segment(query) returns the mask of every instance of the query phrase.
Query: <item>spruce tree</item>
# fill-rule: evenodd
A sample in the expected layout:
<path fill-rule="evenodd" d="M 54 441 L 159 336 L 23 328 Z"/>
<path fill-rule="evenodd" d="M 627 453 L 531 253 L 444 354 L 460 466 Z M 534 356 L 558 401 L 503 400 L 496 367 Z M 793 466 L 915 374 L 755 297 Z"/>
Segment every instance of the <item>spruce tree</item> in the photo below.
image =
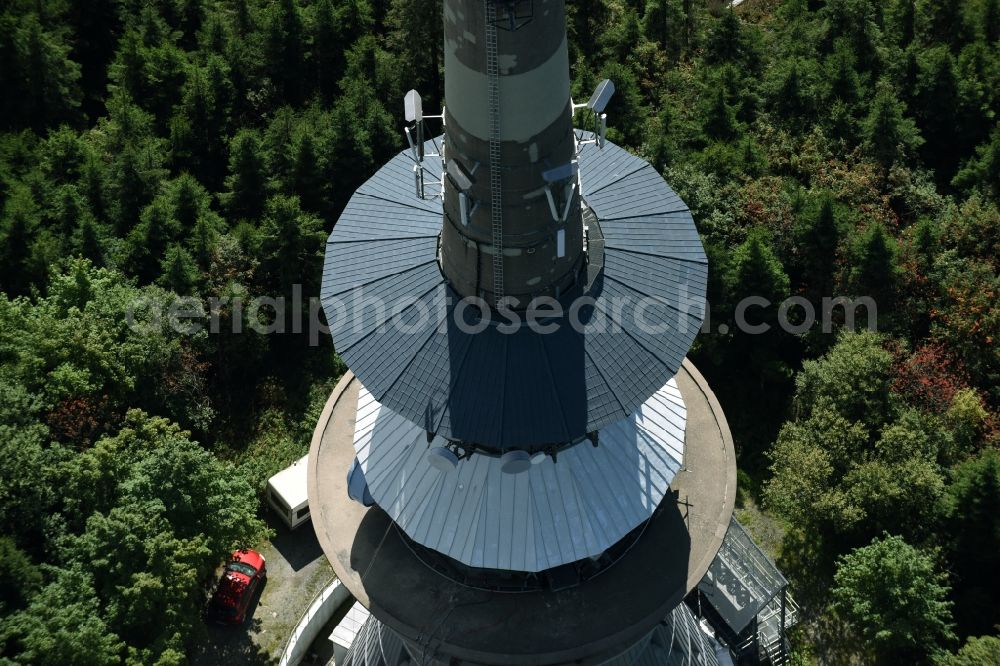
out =
<path fill-rule="evenodd" d="M 655 41 L 668 55 L 673 60 L 677 60 L 683 52 L 684 43 L 683 34 L 685 27 L 685 18 L 681 4 L 678 0 L 647 0 L 644 13 L 642 18 L 643 30 L 646 37 Z"/>
<path fill-rule="evenodd" d="M 79 223 L 83 212 L 83 200 L 74 186 L 64 186 L 59 188 L 56 197 L 56 218 L 60 239 L 67 242 Z"/>
<path fill-rule="evenodd" d="M 970 37 L 964 13 L 964 0 L 916 0 L 914 8 L 914 29 L 916 35 L 924 46 L 928 46 L 936 44 L 946 44 L 957 50 L 962 45 L 966 43 Z"/>
<path fill-rule="evenodd" d="M 876 302 L 880 323 L 893 314 L 896 301 L 900 270 L 898 266 L 895 242 L 882 225 L 876 223 L 859 239 L 855 246 L 850 279 L 852 291 L 856 297 L 870 297 Z"/>
<path fill-rule="evenodd" d="M 739 62 L 742 55 L 741 50 L 743 26 L 741 20 L 734 11 L 727 9 L 722 14 L 714 23 L 705 44 L 705 60 L 711 64 L 734 63 Z"/>
<path fill-rule="evenodd" d="M 98 266 L 104 265 L 104 259 L 102 246 L 96 224 L 89 215 L 85 215 L 80 220 L 77 228 L 74 233 L 72 244 L 74 253 L 78 256 L 90 260 L 93 265 Z"/>
<path fill-rule="evenodd" d="M 914 4 L 913 0 L 892 0 L 885 9 L 886 36 L 897 46 L 906 49 L 914 39 L 915 22 Z"/>
<path fill-rule="evenodd" d="M 860 99 L 860 84 L 858 74 L 855 68 L 854 57 L 846 44 L 839 43 L 833 54 L 827 58 L 827 75 L 831 97 L 849 104 L 853 104 Z"/>
<path fill-rule="evenodd" d="M 992 133 L 989 141 L 977 147 L 975 154 L 956 175 L 952 182 L 955 186 L 967 189 L 977 189 L 994 201 L 1000 204 L 1000 124 Z"/>
<path fill-rule="evenodd" d="M 735 111 L 727 102 L 725 89 L 721 87 L 717 87 L 709 93 L 710 95 L 708 105 L 705 111 L 702 127 L 705 134 L 709 139 L 715 140 L 726 141 L 734 139 L 739 134 Z"/>
<path fill-rule="evenodd" d="M 137 224 L 142 209 L 150 199 L 150 193 L 140 162 L 141 158 L 133 148 L 127 148 L 120 156 L 115 166 L 113 174 L 113 187 L 115 206 L 115 212 L 114 216 L 116 232 L 120 234 L 126 233 Z"/>
<path fill-rule="evenodd" d="M 1000 0 L 984 0 L 982 14 L 981 22 L 983 36 L 988 44 L 995 44 L 1000 38 Z"/>
<path fill-rule="evenodd" d="M 181 246 L 173 243 L 167 250 L 161 263 L 162 273 L 157 282 L 165 288 L 183 296 L 190 295 L 199 280 L 199 272 L 194 260 L 188 252 Z"/>
<path fill-rule="evenodd" d="M 278 110 L 265 131 L 262 144 L 267 172 L 270 178 L 272 190 L 290 195 L 293 191 L 293 171 L 295 164 L 294 146 L 297 122 L 294 111 L 290 107 L 286 106 Z"/>
<path fill-rule="evenodd" d="M 426 103 L 431 109 L 440 104 L 443 97 L 443 43 L 442 0 L 390 0 L 386 20 L 389 32 L 388 43 L 390 50 L 400 56 L 402 79 L 410 82 L 410 86 L 422 92 Z"/>
<path fill-rule="evenodd" d="M 81 186 L 90 210 L 98 220 L 107 221 L 107 214 L 104 191 L 104 174 L 103 167 L 96 157 L 90 157 L 84 165 Z"/>
<path fill-rule="evenodd" d="M 738 298 L 751 297 L 762 297 L 770 301 L 771 305 L 755 309 L 750 320 L 752 310 L 748 312 L 748 321 L 752 324 L 765 323 L 774 325 L 777 321 L 777 309 L 781 301 L 789 296 L 790 286 L 789 280 L 780 261 L 771 248 L 764 233 L 756 230 L 733 254 L 730 270 L 728 292 Z"/>
<path fill-rule="evenodd" d="M 923 153 L 927 163 L 940 170 L 942 176 L 952 177 L 957 167 L 961 154 L 972 148 L 969 123 L 965 122 L 956 127 L 956 119 L 962 117 L 960 86 L 954 59 L 947 49 L 940 47 L 925 52 L 920 60 L 920 69 L 914 110 L 922 136 L 925 142 Z"/>
<path fill-rule="evenodd" d="M 218 232 L 209 221 L 209 217 L 200 217 L 197 222 L 189 238 L 188 243 L 192 256 L 201 270 L 207 272 L 210 266 L 214 254 L 218 236 Z"/>
<path fill-rule="evenodd" d="M 261 146 L 257 133 L 252 130 L 240 130 L 233 139 L 230 144 L 229 175 L 226 179 L 226 190 L 222 198 L 231 220 L 235 222 L 242 219 L 257 220 L 263 212 L 266 195 L 266 181 Z"/>
<path fill-rule="evenodd" d="M 299 8 L 295 0 L 279 0 L 269 5 L 264 32 L 264 52 L 266 66 L 272 81 L 281 93 L 282 97 L 287 103 L 298 104 L 304 97 L 304 30 Z"/>
<path fill-rule="evenodd" d="M 209 194 L 194 177 L 188 174 L 183 174 L 166 185 L 166 192 L 172 212 L 172 217 L 179 222 L 182 230 L 189 233 L 201 217 L 211 213 L 209 206 Z"/>
<path fill-rule="evenodd" d="M 213 12 L 208 14 L 205 23 L 200 32 L 199 39 L 199 48 L 203 51 L 216 55 L 221 56 L 225 54 L 229 45 L 229 34 L 227 30 L 226 24 L 220 14 Z"/>
<path fill-rule="evenodd" d="M 179 23 L 178 27 L 181 33 L 180 44 L 186 50 L 191 51 L 196 48 L 198 34 L 202 27 L 205 16 L 204 0 L 178 0 Z"/>
<path fill-rule="evenodd" d="M 812 101 L 813 97 L 808 85 L 812 77 L 808 76 L 815 67 L 815 62 L 796 59 L 792 59 L 784 70 L 778 73 L 778 79 L 771 95 L 774 107 L 781 118 L 791 122 L 793 126 L 802 125 L 811 114 L 813 109 Z"/>
<path fill-rule="evenodd" d="M 904 115 L 904 105 L 898 99 L 889 85 L 879 85 L 871 110 L 863 125 L 863 135 L 875 158 L 883 167 L 883 173 L 887 174 L 890 167 L 898 160 L 911 153 L 924 142 L 913 121 Z"/>
<path fill-rule="evenodd" d="M 341 36 L 331 0 L 319 0 L 314 7 L 314 16 L 312 26 L 312 62 L 316 77 L 317 92 L 324 102 L 331 103 L 337 91 L 337 82 L 342 75 L 344 46 L 341 42 Z"/>
<path fill-rule="evenodd" d="M 295 153 L 292 173 L 293 191 L 299 198 L 303 208 L 314 213 L 319 213 L 325 210 L 324 195 L 324 188 L 325 182 L 316 149 L 314 140 L 311 132 L 305 131 L 300 136 L 295 146 Z"/>
<path fill-rule="evenodd" d="M 143 210 L 142 221 L 129 234 L 126 241 L 126 248 L 129 270 L 143 283 L 151 283 L 160 273 L 161 263 L 168 247 L 176 238 L 179 231 L 177 222 L 171 216 L 172 212 L 164 198 L 159 198 Z"/>
<path fill-rule="evenodd" d="M 282 294 L 288 294 L 295 283 L 302 284 L 305 293 L 311 293 L 316 286 L 315 279 L 319 271 L 324 237 L 321 223 L 316 217 L 301 210 L 298 197 L 277 195 L 268 200 L 266 217 L 262 226 L 261 243 L 261 268 L 268 287 Z"/>
<path fill-rule="evenodd" d="M 821 201 L 817 212 L 806 215 L 804 223 L 799 234 L 799 241 L 801 245 L 801 273 L 811 299 L 817 303 L 823 296 L 833 297 L 834 277 L 840 235 L 832 198 L 824 196 Z"/>
<path fill-rule="evenodd" d="M 959 601 L 956 614 L 965 633 L 982 634 L 992 630 L 996 598 L 1000 597 L 1000 455 L 994 450 L 989 449 L 956 467 L 953 480 L 943 497 L 951 561 L 955 564 L 956 594 Z"/>
<path fill-rule="evenodd" d="M 36 225 L 31 222 L 26 211 L 16 208 L 0 220 L 0 289 L 11 295 L 20 295 L 27 294 L 30 283 L 28 272 L 31 253 L 31 242 Z"/>
<path fill-rule="evenodd" d="M 25 45 L 19 68 L 24 80 L 20 108 L 23 115 L 20 119 L 23 124 L 40 132 L 53 123 L 77 120 L 82 93 L 79 86 L 80 66 L 69 58 L 70 48 L 61 37 L 45 31 L 35 15 L 30 13 L 23 20 L 25 24 L 17 38 Z"/>

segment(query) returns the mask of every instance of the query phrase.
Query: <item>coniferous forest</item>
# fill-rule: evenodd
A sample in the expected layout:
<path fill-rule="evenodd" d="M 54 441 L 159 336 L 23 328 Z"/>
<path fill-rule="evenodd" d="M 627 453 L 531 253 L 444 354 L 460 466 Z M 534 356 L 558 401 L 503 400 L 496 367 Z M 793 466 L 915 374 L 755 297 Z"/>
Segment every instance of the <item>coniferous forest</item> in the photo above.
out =
<path fill-rule="evenodd" d="M 182 664 L 203 628 L 200 610 L 215 568 L 232 547 L 253 545 L 268 535 L 260 500 L 267 477 L 306 453 L 319 410 L 343 369 L 326 335 L 310 345 L 309 314 L 233 308 L 233 297 L 318 295 L 325 238 L 352 192 L 403 146 L 402 96 L 412 87 L 422 91 L 426 110 L 443 105 L 440 0 L 4 0 L 0 13 L 0 664 Z M 796 664 L 1000 664 L 1000 116 L 1000 0 L 747 0 L 734 9 L 704 0 L 583 0 L 567 4 L 575 96 L 584 99 L 602 77 L 616 82 L 608 137 L 652 162 L 691 207 L 710 259 L 711 328 L 700 335 L 691 356 L 713 385 L 733 428 L 740 469 L 737 515 L 788 575 L 804 619 L 792 636 Z M 763 295 L 772 305 L 752 311 L 757 324 L 807 320 L 800 307 L 780 313 L 778 304 L 794 295 L 820 307 L 824 297 L 871 298 L 877 303 L 877 333 L 835 309 L 829 325 L 751 335 L 732 325 L 739 300 Z M 187 329 L 153 313 L 191 302 L 215 313 L 218 326 Z"/>

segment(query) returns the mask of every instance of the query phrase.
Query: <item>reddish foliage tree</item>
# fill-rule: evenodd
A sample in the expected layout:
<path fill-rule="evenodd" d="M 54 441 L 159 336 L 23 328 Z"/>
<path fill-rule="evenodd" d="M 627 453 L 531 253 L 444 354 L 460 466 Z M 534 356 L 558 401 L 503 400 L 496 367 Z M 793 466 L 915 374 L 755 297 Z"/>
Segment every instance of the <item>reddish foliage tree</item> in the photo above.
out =
<path fill-rule="evenodd" d="M 104 395 L 98 398 L 90 396 L 74 397 L 63 399 L 49 412 L 46 418 L 52 438 L 59 442 L 71 444 L 81 448 L 88 446 L 109 427 L 108 396 Z"/>
<path fill-rule="evenodd" d="M 968 375 L 961 361 L 955 358 L 944 345 L 934 340 L 924 344 L 911 354 L 902 358 L 895 368 L 895 376 L 891 390 L 904 397 L 911 404 L 936 413 L 941 413 L 949 407 L 955 394 L 960 390 L 968 386 Z"/>

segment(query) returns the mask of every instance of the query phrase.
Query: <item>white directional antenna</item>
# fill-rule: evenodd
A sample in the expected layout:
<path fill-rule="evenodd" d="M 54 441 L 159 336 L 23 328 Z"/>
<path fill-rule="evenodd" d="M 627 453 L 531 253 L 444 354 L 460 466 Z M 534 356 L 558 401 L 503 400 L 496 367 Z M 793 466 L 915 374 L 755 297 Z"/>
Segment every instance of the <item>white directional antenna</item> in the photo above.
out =
<path fill-rule="evenodd" d="M 478 161 L 470 172 L 456 159 L 446 161 L 446 172 L 452 179 L 458 191 L 461 221 L 464 226 L 470 225 L 472 216 L 479 207 L 479 201 L 472 198 L 469 193 L 472 187 L 474 175 L 479 166 Z"/>
<path fill-rule="evenodd" d="M 542 176 L 546 183 L 545 192 L 553 220 L 560 223 L 564 223 L 568 217 L 577 185 L 577 178 L 579 171 L 579 163 L 575 160 L 561 166 L 543 172 Z M 557 186 L 562 185 L 561 189 L 553 194 L 553 186 Z"/>
<path fill-rule="evenodd" d="M 578 146 L 596 143 L 600 149 L 603 149 L 606 140 L 607 122 L 607 115 L 603 112 L 616 90 L 612 80 L 606 79 L 598 84 L 588 102 L 583 104 L 573 104 L 573 114 L 582 109 L 589 109 L 593 117 L 595 139 L 583 140 L 578 136 Z"/>
<path fill-rule="evenodd" d="M 424 116 L 421 95 L 415 90 L 410 90 L 404 97 L 404 113 L 407 123 L 413 123 L 403 128 L 411 151 L 414 164 L 413 168 L 417 198 L 424 199 L 439 197 L 443 198 L 444 183 L 443 174 L 440 180 L 428 180 L 425 174 L 429 174 L 434 177 L 433 172 L 428 171 L 424 164 L 425 157 L 432 157 L 439 158 L 442 163 L 442 174 L 444 169 L 444 153 L 443 146 L 438 145 L 437 139 L 433 140 L 436 152 L 429 154 L 425 154 L 425 119 L 440 119 L 444 125 L 444 111 L 440 115 Z M 428 196 L 426 185 L 436 185 L 440 188 L 438 192 Z"/>
<path fill-rule="evenodd" d="M 489 100 L 489 144 L 491 203 L 491 216 L 493 255 L 493 290 L 496 303 L 499 307 L 504 294 L 503 253 L 503 221 L 501 187 L 500 85 L 499 78 L 496 0 L 484 0 L 486 12 L 486 58 Z"/>

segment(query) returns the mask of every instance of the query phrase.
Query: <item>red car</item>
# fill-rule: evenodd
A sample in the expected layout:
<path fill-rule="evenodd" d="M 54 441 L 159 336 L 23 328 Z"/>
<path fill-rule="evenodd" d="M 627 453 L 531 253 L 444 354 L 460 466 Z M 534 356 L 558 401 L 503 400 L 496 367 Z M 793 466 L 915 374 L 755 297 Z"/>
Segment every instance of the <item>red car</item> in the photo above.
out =
<path fill-rule="evenodd" d="M 217 587 L 209 606 L 208 613 L 209 618 L 217 622 L 229 624 L 240 624 L 244 622 L 250 601 L 266 575 L 266 567 L 265 558 L 255 550 L 246 549 L 233 552 L 227 564 L 222 578 Z"/>

